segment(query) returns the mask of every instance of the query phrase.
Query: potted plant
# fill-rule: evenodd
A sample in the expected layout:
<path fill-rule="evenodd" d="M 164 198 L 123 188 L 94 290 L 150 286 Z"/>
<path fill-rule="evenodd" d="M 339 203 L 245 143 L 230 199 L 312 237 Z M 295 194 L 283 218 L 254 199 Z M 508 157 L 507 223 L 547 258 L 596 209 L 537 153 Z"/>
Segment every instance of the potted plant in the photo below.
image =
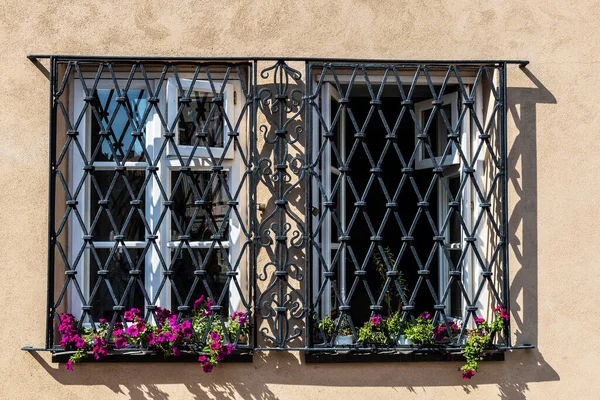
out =
<path fill-rule="evenodd" d="M 431 314 L 427 312 L 422 312 L 416 319 L 416 323 L 407 323 L 407 324 L 403 332 L 406 340 L 411 342 L 406 344 L 418 344 L 416 345 L 430 344 L 434 344 L 434 326 L 431 318 Z"/>
<path fill-rule="evenodd" d="M 317 327 L 323 330 L 329 340 L 334 337 L 334 346 L 348 346 L 353 344 L 353 338 L 352 330 L 345 314 L 334 321 L 328 314 L 322 320 L 317 323 Z M 338 329 L 336 334 L 336 325 Z"/>
<path fill-rule="evenodd" d="M 393 344 L 398 345 L 408 345 L 412 344 L 412 340 L 405 338 L 404 330 L 400 332 L 402 321 L 401 312 L 394 312 L 391 316 L 385 319 L 386 328 L 390 339 Z"/>
<path fill-rule="evenodd" d="M 358 341 L 366 345 L 376 345 L 385 344 L 388 340 L 388 334 L 386 326 L 382 319 L 379 315 L 374 315 L 359 329 L 358 336 Z"/>

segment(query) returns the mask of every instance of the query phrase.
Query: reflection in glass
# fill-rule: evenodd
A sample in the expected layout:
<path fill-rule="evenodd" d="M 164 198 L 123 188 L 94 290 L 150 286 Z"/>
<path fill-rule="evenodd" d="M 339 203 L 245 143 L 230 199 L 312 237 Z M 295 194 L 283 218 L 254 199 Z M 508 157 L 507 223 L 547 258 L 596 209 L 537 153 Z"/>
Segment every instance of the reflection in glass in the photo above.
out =
<path fill-rule="evenodd" d="M 89 252 L 90 262 L 90 295 L 99 280 L 98 269 L 107 269 L 108 271 L 98 288 L 91 303 L 92 309 L 92 316 L 96 323 L 100 317 L 111 321 L 113 314 L 113 306 L 118 305 L 123 305 L 127 310 L 133 307 L 140 309 L 143 314 L 144 306 L 144 296 L 139 283 L 134 281 L 124 299 L 122 299 L 131 277 L 139 278 L 143 284 L 144 278 L 144 262 L 141 258 L 143 253 L 143 249 L 121 248 L 116 250 L 107 266 L 107 261 L 112 249 L 96 249 L 101 265 L 99 268 L 97 263 L 91 252 Z M 125 251 L 128 253 L 135 269 L 141 262 L 139 275 L 131 275 L 129 271 L 133 268 L 129 263 Z M 116 298 L 117 303 L 116 305 L 108 288 L 107 281 L 110 282 L 110 286 Z"/>
<path fill-rule="evenodd" d="M 142 119 L 146 111 L 147 105 L 145 90 L 141 89 L 130 89 L 127 93 L 127 102 L 119 104 L 117 100 L 117 92 L 113 89 L 99 89 L 95 92 L 93 105 L 98 114 L 91 113 L 91 152 L 95 153 L 101 139 L 102 144 L 94 161 L 144 161 L 143 151 L 145 134 L 145 127 L 142 123 Z M 142 135 L 136 138 L 131 133 L 136 129 L 142 130 Z M 102 140 L 100 133 L 104 128 L 109 134 Z M 102 120 L 101 126 L 98 121 L 98 117 Z"/>
<path fill-rule="evenodd" d="M 171 175 L 172 190 L 174 189 L 181 174 L 181 181 L 172 195 L 173 204 L 171 213 L 173 220 L 171 224 L 171 240 L 177 240 L 179 235 L 189 235 L 191 241 L 210 241 L 212 235 L 218 232 L 223 240 L 228 240 L 228 231 L 229 225 L 228 220 L 224 221 L 224 217 L 229 207 L 227 203 L 227 196 L 223 185 L 227 185 L 228 173 L 213 174 L 208 171 L 194 171 L 187 173 L 182 173 L 174 170 Z M 197 200 L 203 204 L 197 205 Z"/>
<path fill-rule="evenodd" d="M 211 93 L 194 90 L 191 95 L 190 103 L 184 105 L 178 121 L 178 144 L 183 145 L 195 145 L 213 147 L 223 147 L 223 141 L 224 121 L 221 109 L 216 103 L 213 103 L 213 97 Z M 177 104 L 181 107 L 181 102 Z M 196 136 L 197 132 L 200 136 Z M 200 138 L 199 142 L 197 137 Z"/>
<path fill-rule="evenodd" d="M 97 241 L 113 241 L 115 236 L 122 234 L 125 241 L 145 241 L 145 227 L 141 216 L 138 210 L 134 210 L 132 217 L 123 231 L 123 227 L 132 208 L 131 201 L 135 200 L 142 189 L 145 176 L 145 170 L 127 170 L 122 173 L 111 171 L 94 171 L 93 175 L 102 194 L 102 199 L 99 195 L 95 185 L 91 184 L 90 192 L 91 196 L 89 221 L 90 227 L 94 221 L 101 206 L 99 202 L 104 199 L 112 186 L 108 199 L 108 203 L 102 211 L 91 235 Z M 108 216 L 106 208 L 109 210 L 116 225 L 116 231 Z M 144 211 L 145 193 L 141 195 L 141 210 Z M 132 191 L 126 186 L 126 179 Z"/>

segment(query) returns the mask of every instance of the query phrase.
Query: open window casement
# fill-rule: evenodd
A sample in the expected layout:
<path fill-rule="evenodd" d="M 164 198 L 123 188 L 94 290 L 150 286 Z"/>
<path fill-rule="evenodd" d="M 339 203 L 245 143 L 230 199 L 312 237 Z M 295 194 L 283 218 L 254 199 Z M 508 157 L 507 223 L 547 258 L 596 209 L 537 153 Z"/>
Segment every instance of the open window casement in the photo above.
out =
<path fill-rule="evenodd" d="M 340 110 L 340 94 L 331 83 L 324 83 L 321 92 L 323 121 L 320 125 L 320 141 L 315 141 L 315 149 L 317 153 L 323 145 L 323 150 L 320 174 L 321 174 L 321 183 L 327 198 L 319 199 L 317 192 L 313 194 L 317 203 L 321 202 L 320 212 L 325 214 L 321 233 L 320 243 L 324 265 L 329 266 L 329 271 L 335 273 L 337 281 L 330 280 L 325 287 L 321 303 L 321 312 L 325 315 L 337 310 L 341 302 L 345 302 L 346 294 L 346 252 L 339 240 L 346 228 L 346 205 L 347 190 L 345 178 L 338 168 L 346 161 L 347 151 L 346 122 L 346 113 Z M 322 274 L 314 274 L 313 278 L 315 287 L 319 287 Z M 324 207 L 324 201 L 336 204 L 335 207 Z M 334 289 L 333 285 L 337 285 Z"/>
<path fill-rule="evenodd" d="M 228 133 L 236 126 L 231 126 L 233 121 L 235 90 L 233 82 L 225 84 L 201 80 L 168 78 L 167 86 L 168 122 L 173 129 L 177 146 L 177 152 L 171 142 L 168 146 L 168 156 L 178 156 L 187 157 L 191 156 L 208 158 L 212 156 L 217 161 L 222 158 L 231 160 L 234 156 L 234 142 L 228 143 Z"/>

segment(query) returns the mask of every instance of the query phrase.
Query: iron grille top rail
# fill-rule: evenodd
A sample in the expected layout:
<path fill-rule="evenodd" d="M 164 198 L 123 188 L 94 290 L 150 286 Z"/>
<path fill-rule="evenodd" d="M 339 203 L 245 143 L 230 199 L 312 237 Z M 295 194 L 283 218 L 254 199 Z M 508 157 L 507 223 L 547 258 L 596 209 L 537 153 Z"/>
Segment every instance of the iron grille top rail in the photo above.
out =
<path fill-rule="evenodd" d="M 187 319 L 195 296 L 203 293 L 214 299 L 212 323 L 223 325 L 228 311 L 241 311 L 252 317 L 252 330 L 246 339 L 234 338 L 237 347 L 248 350 L 348 350 L 335 341 L 343 329 L 357 340 L 360 325 L 371 316 L 398 313 L 401 326 L 379 345 L 353 344 L 356 351 L 404 351 L 409 346 L 399 341 L 402 332 L 425 307 L 447 334 L 434 348 L 459 352 L 475 316 L 490 316 L 492 305 L 509 306 L 506 111 L 506 65 L 527 65 L 527 61 L 492 60 L 408 61 L 299 58 L 106 57 L 57 55 L 28 55 L 31 61 L 50 58 L 50 143 L 48 288 L 46 349 L 56 349 L 55 331 L 58 313 L 69 311 L 93 328 L 101 314 L 114 326 L 127 306 L 140 304 L 151 321 L 158 305 L 170 307 Z M 496 343 L 499 349 L 511 349 L 510 325 Z M 332 331 L 323 328 L 322 322 L 330 315 L 336 323 Z M 463 320 L 459 332 L 450 328 L 455 319 Z M 304 62 L 304 72 L 292 68 Z"/>

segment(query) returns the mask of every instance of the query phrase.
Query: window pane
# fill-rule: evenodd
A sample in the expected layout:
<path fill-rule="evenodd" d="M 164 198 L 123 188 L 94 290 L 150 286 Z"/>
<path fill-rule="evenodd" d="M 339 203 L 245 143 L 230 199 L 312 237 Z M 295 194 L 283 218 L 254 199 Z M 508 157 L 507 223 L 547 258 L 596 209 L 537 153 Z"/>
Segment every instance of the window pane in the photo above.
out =
<path fill-rule="evenodd" d="M 144 296 L 138 281 L 134 280 L 126 296 L 122 298 L 132 276 L 137 277 L 143 282 L 144 280 L 144 269 L 145 265 L 143 260 L 141 260 L 143 249 L 134 249 L 130 248 L 126 249 L 117 249 L 107 266 L 108 258 L 112 249 L 96 249 L 101 265 L 100 269 L 90 250 L 88 251 L 90 258 L 90 295 L 99 279 L 98 270 L 103 269 L 109 270 L 107 274 L 99 285 L 98 289 L 92 301 L 92 316 L 97 323 L 99 318 L 111 319 L 113 315 L 113 307 L 115 303 L 108 288 L 107 282 L 109 282 L 117 301 L 117 305 L 123 305 L 126 310 L 134 307 L 144 311 Z M 139 264 L 141 259 L 140 275 L 131 275 L 130 270 Z M 126 250 L 131 260 L 131 266 L 128 260 L 125 252 Z"/>
<path fill-rule="evenodd" d="M 124 241 L 144 241 L 146 231 L 140 211 L 144 211 L 145 194 L 142 189 L 145 178 L 145 170 L 127 170 L 121 174 L 114 171 L 94 171 L 93 175 L 97 183 L 97 187 L 92 183 L 90 190 L 91 197 L 89 221 L 90 227 L 96 218 L 99 210 L 103 207 L 100 215 L 91 234 L 96 241 L 112 241 L 116 235 L 124 234 Z M 127 225 L 125 223 L 129 214 L 133 207 L 130 202 L 136 199 L 141 190 L 142 192 L 140 209 L 135 209 Z M 110 200 L 107 205 L 101 206 L 99 202 L 106 199 Z M 111 222 L 107 212 L 110 212 L 116 228 Z M 99 194 L 97 188 L 101 191 L 101 197 Z M 112 184 L 112 189 L 109 193 Z"/>
<path fill-rule="evenodd" d="M 213 296 L 213 302 L 217 301 L 226 285 L 227 278 L 226 274 L 227 270 L 227 262 L 220 247 L 216 246 L 209 253 L 209 249 L 204 248 L 200 249 L 192 249 L 195 261 L 197 265 L 195 265 L 189 250 L 185 245 L 181 249 L 177 257 L 175 258 L 176 249 L 171 249 L 172 269 L 172 278 L 174 285 L 171 292 L 171 308 L 173 312 L 177 311 L 177 307 L 184 304 L 189 294 L 196 276 L 194 273 L 197 269 L 206 271 L 205 279 Z M 205 285 L 202 280 L 202 276 L 198 275 L 199 279 L 190 299 L 189 305 L 192 306 L 194 301 L 202 295 L 209 296 L 208 292 Z M 224 315 L 228 313 L 229 305 L 229 296 L 225 295 L 222 305 Z M 226 257 L 228 257 L 228 250 L 225 250 Z"/>
<path fill-rule="evenodd" d="M 228 208 L 227 197 L 224 187 L 228 181 L 228 174 L 224 172 L 219 174 L 213 174 L 207 171 L 199 171 L 187 173 L 181 173 L 174 170 L 171 174 L 171 181 L 173 205 L 172 207 L 171 240 L 177 240 L 179 235 L 189 235 L 191 241 L 210 241 L 213 234 L 220 233 L 223 240 L 228 240 L 228 221 L 223 221 Z M 176 188 L 177 181 L 181 174 L 181 180 Z M 204 203 L 200 205 L 195 204 L 196 200 Z"/>
<path fill-rule="evenodd" d="M 223 147 L 223 139 L 224 121 L 221 109 L 216 103 L 213 103 L 213 97 L 211 93 L 194 90 L 191 96 L 191 102 L 184 106 L 179 118 L 178 125 L 178 143 L 181 145 L 193 145 L 197 143 L 200 146 L 219 147 Z M 199 142 L 196 136 L 197 133 L 201 135 Z M 181 102 L 177 104 L 181 107 Z M 201 134 L 205 131 L 205 136 Z"/>
<path fill-rule="evenodd" d="M 100 131 L 105 128 L 110 134 L 102 140 L 101 148 L 94 161 L 140 161 L 144 160 L 143 152 L 145 133 L 145 124 L 142 124 L 142 118 L 146 111 L 147 103 L 145 90 L 130 89 L 127 93 L 128 102 L 120 104 L 116 101 L 117 93 L 114 89 L 98 89 L 94 96 L 94 105 L 102 122 L 102 126 L 98 123 L 98 118 L 92 112 L 91 121 L 91 154 L 95 152 L 101 139 Z M 131 133 L 137 128 L 132 124 L 131 119 L 144 134 L 136 138 Z M 114 154 L 111 148 L 111 144 L 114 149 Z M 113 154 L 117 156 L 116 160 Z"/>

